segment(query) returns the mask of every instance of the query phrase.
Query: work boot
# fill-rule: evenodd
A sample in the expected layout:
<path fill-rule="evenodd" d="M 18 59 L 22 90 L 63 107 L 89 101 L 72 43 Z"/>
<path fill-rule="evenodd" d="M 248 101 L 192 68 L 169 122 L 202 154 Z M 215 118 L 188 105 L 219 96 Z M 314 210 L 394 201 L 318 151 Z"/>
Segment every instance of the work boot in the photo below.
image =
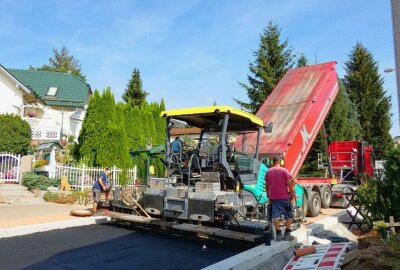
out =
<path fill-rule="evenodd" d="M 276 230 L 276 236 L 275 241 L 281 241 L 282 239 L 282 237 L 281 230 Z"/>
<path fill-rule="evenodd" d="M 284 237 L 284 241 L 290 241 L 294 240 L 294 236 L 291 235 L 291 230 L 285 230 Z"/>

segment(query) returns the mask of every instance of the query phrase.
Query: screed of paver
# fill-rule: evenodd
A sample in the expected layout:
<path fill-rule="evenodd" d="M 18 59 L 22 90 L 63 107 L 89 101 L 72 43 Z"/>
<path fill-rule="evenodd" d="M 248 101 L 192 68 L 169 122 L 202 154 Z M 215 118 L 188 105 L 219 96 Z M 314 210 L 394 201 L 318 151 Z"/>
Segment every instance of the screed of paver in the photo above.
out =
<path fill-rule="evenodd" d="M 72 205 L 64 205 L 49 203 L 44 204 L 36 205 L 25 205 L 3 206 L 0 207 L 0 228 L 7 228 L 27 225 L 47 223 L 49 222 L 67 220 L 76 219 L 80 219 L 80 217 L 75 217 L 70 215 L 70 211 L 76 209 L 88 209 L 90 206 Z"/>

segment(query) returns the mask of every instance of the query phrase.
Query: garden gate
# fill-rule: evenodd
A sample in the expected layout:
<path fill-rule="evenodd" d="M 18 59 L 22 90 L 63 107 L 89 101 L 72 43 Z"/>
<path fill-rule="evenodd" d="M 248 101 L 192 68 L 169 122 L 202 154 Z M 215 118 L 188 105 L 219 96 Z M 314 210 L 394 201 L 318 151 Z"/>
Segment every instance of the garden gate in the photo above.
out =
<path fill-rule="evenodd" d="M 20 167 L 21 156 L 19 155 L 7 152 L 3 152 L 1 153 L 0 154 L 0 183 L 9 182 L 13 182 L 18 183 L 19 181 Z"/>

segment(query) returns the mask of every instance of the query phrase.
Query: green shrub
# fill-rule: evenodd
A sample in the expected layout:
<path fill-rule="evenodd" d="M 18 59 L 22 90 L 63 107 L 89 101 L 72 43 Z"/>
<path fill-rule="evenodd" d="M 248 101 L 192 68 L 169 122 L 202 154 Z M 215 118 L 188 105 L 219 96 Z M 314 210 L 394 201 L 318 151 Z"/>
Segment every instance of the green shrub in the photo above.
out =
<path fill-rule="evenodd" d="M 72 204 L 76 202 L 80 196 L 74 193 L 67 194 L 55 192 L 48 191 L 44 194 L 43 199 L 49 202 L 52 202 L 60 204 Z"/>
<path fill-rule="evenodd" d="M 41 190 L 45 190 L 50 186 L 59 186 L 60 184 L 60 179 L 49 179 L 48 177 L 41 175 L 39 175 L 33 172 L 28 172 L 23 174 L 23 184 L 26 186 L 31 190 L 39 189 Z"/>
<path fill-rule="evenodd" d="M 400 220 L 400 207 L 399 209 L 400 201 L 400 147 L 396 147 L 389 151 L 384 168 L 385 168 L 385 174 L 384 179 L 382 182 L 382 191 L 380 194 L 382 197 L 384 209 L 385 220 L 387 221 L 390 216 L 393 216 L 395 220 Z"/>
<path fill-rule="evenodd" d="M 385 164 L 385 175 L 382 180 L 368 180 L 357 189 L 357 196 L 360 204 L 362 204 L 370 213 L 371 218 L 373 221 L 382 220 L 388 221 L 390 216 L 393 216 L 396 221 L 400 218 L 400 207 L 399 209 L 400 202 L 400 148 L 394 148 L 388 153 L 387 160 Z"/>
<path fill-rule="evenodd" d="M 21 118 L 20 116 L 16 115 L 6 114 L 2 114 L 0 117 L 0 152 L 4 151 L 19 154 L 24 154 L 28 150 L 30 143 L 32 134 L 31 133 L 31 129 L 28 123 Z"/>
<path fill-rule="evenodd" d="M 73 191 L 72 194 L 77 197 L 78 200 L 79 198 L 79 204 L 86 204 L 84 205 L 88 204 L 89 200 L 88 196 L 90 191 L 89 189 L 85 189 L 87 190 L 79 191 Z"/>
<path fill-rule="evenodd" d="M 58 192 L 54 192 L 48 191 L 44 193 L 43 198 L 46 201 L 53 202 L 59 198 L 59 196 Z"/>
<path fill-rule="evenodd" d="M 35 162 L 34 167 L 35 168 L 36 168 L 50 164 L 49 163 L 49 161 L 45 159 L 41 158 Z"/>

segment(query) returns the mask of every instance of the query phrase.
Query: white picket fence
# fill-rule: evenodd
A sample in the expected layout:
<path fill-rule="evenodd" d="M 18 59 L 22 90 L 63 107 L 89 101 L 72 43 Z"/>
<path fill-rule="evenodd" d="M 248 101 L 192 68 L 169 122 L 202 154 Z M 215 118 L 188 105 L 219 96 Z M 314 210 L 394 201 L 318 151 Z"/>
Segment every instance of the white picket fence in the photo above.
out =
<path fill-rule="evenodd" d="M 0 155 L 0 183 L 5 182 L 14 182 L 18 183 L 19 181 L 20 167 L 21 156 L 19 154 L 15 154 L 7 152 L 1 152 Z"/>
<path fill-rule="evenodd" d="M 104 170 L 104 168 L 94 167 L 88 167 L 84 165 L 80 166 L 74 166 L 62 165 L 56 164 L 54 170 L 54 178 L 60 178 L 65 175 L 67 178 L 69 183 L 73 189 L 78 190 L 91 189 L 95 181 Z M 111 174 L 108 180 L 113 182 L 113 186 L 116 187 L 122 186 L 120 184 L 120 176 L 123 171 L 115 166 L 111 168 Z M 136 166 L 133 168 L 127 170 L 127 175 L 128 181 L 127 186 L 132 187 L 135 185 L 137 176 L 137 170 Z"/>

